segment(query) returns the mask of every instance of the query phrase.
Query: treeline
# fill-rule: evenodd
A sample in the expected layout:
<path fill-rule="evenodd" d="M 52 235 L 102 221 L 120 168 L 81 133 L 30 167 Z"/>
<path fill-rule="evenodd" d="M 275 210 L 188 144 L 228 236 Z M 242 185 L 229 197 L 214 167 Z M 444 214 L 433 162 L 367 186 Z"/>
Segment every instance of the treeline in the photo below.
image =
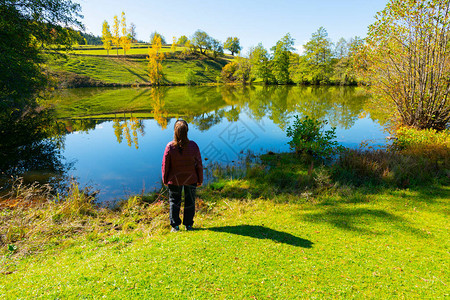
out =
<path fill-rule="evenodd" d="M 294 51 L 294 40 L 288 33 L 273 46 L 269 51 L 263 47 L 261 43 L 255 47 L 251 47 L 247 56 L 240 56 L 225 66 L 222 71 L 221 78 L 223 82 L 236 82 L 247 84 L 258 81 L 268 84 L 292 84 L 296 83 L 318 85 L 322 84 L 351 85 L 355 85 L 358 81 L 355 69 L 355 58 L 357 53 L 357 49 L 363 44 L 363 40 L 358 37 L 353 38 L 347 41 L 343 37 L 335 44 L 329 39 L 326 29 L 321 27 L 313 34 L 311 38 L 303 47 L 303 53 L 299 54 Z"/>

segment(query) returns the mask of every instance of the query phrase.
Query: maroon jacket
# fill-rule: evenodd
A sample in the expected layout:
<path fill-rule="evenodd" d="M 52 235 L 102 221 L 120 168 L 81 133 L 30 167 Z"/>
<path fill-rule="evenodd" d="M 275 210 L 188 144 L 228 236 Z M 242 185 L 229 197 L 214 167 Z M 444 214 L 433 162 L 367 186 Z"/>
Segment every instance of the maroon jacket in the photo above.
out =
<path fill-rule="evenodd" d="M 162 162 L 162 180 L 165 185 L 171 184 L 180 186 L 183 185 L 195 185 L 203 183 L 203 169 L 201 156 L 199 148 L 194 141 L 189 141 L 188 145 L 181 150 L 177 147 L 173 145 L 173 142 L 169 142 L 166 146 Z"/>

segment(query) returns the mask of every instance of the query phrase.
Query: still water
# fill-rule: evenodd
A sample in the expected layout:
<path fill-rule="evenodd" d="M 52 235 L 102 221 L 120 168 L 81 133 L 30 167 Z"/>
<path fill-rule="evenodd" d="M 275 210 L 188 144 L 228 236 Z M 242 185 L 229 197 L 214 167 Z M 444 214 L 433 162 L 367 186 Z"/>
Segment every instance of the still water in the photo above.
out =
<path fill-rule="evenodd" d="M 51 100 L 55 105 L 54 120 L 51 127 L 51 141 L 57 146 L 60 163 L 65 166 L 64 175 L 75 177 L 81 185 L 89 185 L 101 191 L 98 196 L 100 201 L 110 201 L 123 198 L 130 194 L 153 190 L 161 185 L 161 162 L 164 149 L 173 136 L 173 124 L 177 118 L 183 118 L 189 122 L 189 138 L 199 145 L 205 164 L 213 162 L 230 163 L 238 159 L 239 154 L 251 151 L 256 153 L 289 151 L 285 132 L 295 115 L 329 120 L 330 126 L 337 127 L 337 142 L 348 147 L 356 147 L 363 141 L 369 140 L 376 145 L 384 144 L 386 134 L 376 120 L 371 117 L 366 108 L 368 97 L 364 89 L 351 87 L 255 87 L 173 87 L 167 88 L 75 89 L 58 91 Z M 35 175 L 40 170 L 27 170 Z"/>

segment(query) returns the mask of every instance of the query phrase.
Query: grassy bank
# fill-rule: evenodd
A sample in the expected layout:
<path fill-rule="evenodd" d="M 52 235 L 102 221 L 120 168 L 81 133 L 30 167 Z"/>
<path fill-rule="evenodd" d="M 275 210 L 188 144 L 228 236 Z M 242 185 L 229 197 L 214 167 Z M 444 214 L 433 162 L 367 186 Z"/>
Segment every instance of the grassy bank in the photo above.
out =
<path fill-rule="evenodd" d="M 118 86 L 149 85 L 149 80 L 147 70 L 148 61 L 146 59 L 146 55 L 141 53 L 143 49 L 137 49 L 139 55 L 134 55 L 130 56 L 82 55 L 70 53 L 64 56 L 60 55 L 46 55 L 46 67 L 56 78 L 60 86 L 65 87 L 108 86 Z M 215 60 L 204 56 L 200 56 L 181 58 L 178 55 L 169 53 L 167 58 L 162 62 L 164 75 L 163 85 L 173 85 L 186 84 L 185 74 L 188 69 L 194 71 L 195 77 L 195 81 L 199 83 L 212 83 L 216 82 L 222 68 L 228 61 L 225 59 L 219 59 Z"/>
<path fill-rule="evenodd" d="M 37 296 L 49 298 L 77 298 L 105 296 L 109 298 L 175 297 L 192 298 L 368 298 L 448 298 L 449 258 L 449 234 L 448 221 L 450 190 L 448 176 L 433 169 L 424 169 L 435 177 L 421 183 L 411 180 L 408 187 L 402 187 L 400 168 L 385 179 L 381 171 L 372 173 L 373 180 L 356 182 L 361 173 L 349 174 L 345 159 L 331 167 L 315 166 L 291 154 L 271 154 L 249 160 L 238 168 L 217 168 L 213 171 L 216 181 L 198 190 L 195 232 L 169 233 L 167 196 L 165 189 L 154 195 L 132 197 L 113 210 L 94 206 L 85 192 L 74 186 L 59 203 L 45 201 L 27 201 L 36 198 L 31 191 L 23 188 L 16 193 L 17 202 L 4 202 L 1 212 L 1 232 L 12 232 L 2 236 L 0 295 L 7 298 L 29 298 Z M 360 169 L 375 165 L 376 159 L 362 155 Z M 399 166 L 405 161 L 391 158 L 391 165 Z M 437 170 L 448 169 L 448 159 Z"/>

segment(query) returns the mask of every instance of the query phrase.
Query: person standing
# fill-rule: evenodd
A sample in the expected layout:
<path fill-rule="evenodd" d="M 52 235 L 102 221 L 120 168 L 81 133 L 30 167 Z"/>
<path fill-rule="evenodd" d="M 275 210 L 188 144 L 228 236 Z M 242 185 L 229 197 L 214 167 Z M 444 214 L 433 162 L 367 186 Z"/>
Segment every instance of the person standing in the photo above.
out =
<path fill-rule="evenodd" d="M 169 192 L 170 211 L 169 215 L 172 228 L 171 232 L 178 232 L 181 220 L 179 215 L 182 197 L 182 190 L 184 190 L 184 198 L 185 204 L 184 208 L 183 223 L 188 231 L 193 230 L 194 217 L 195 213 L 195 197 L 196 187 L 201 186 L 203 182 L 203 169 L 200 151 L 198 145 L 193 141 L 189 140 L 187 136 L 188 130 L 188 123 L 184 120 L 176 120 L 174 127 L 174 139 L 170 142 L 166 146 L 162 162 L 162 176 L 163 184 L 168 186 Z"/>

